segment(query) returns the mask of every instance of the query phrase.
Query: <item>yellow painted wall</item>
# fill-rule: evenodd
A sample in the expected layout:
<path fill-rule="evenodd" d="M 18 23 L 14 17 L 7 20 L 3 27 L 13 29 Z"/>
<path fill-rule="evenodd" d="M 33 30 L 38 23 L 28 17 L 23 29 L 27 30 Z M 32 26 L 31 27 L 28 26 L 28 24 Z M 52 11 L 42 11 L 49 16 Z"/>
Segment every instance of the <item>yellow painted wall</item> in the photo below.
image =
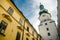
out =
<path fill-rule="evenodd" d="M 37 35 L 38 33 L 36 32 L 36 30 L 35 31 L 33 27 L 31 26 L 31 24 L 27 21 L 27 19 L 24 17 L 21 12 L 19 12 L 19 10 L 17 9 L 10 0 L 0 0 L 0 24 L 3 19 L 8 24 L 7 26 L 4 34 L 5 36 L 4 36 L 0 34 L 0 40 L 16 40 L 17 32 L 19 32 L 21 34 L 20 40 L 22 40 L 22 39 L 25 40 L 26 38 L 29 38 L 29 40 L 32 40 L 33 37 L 36 40 L 38 35 Z M 9 14 L 8 10 L 10 6 L 13 9 L 13 14 L 11 15 Z M 6 19 L 3 14 L 8 15 L 9 17 L 12 20 L 12 22 Z M 23 20 L 23 25 L 19 21 L 20 21 L 20 18 Z M 29 27 L 29 32 L 26 30 L 27 26 Z M 32 35 L 32 31 L 34 31 L 34 36 Z M 18 26 L 20 27 L 20 29 L 18 29 Z M 28 35 L 26 33 L 28 33 Z M 28 36 L 29 35 L 29 36 Z"/>
<path fill-rule="evenodd" d="M 34 28 L 30 25 L 30 23 L 28 23 L 28 21 L 25 21 L 25 29 L 27 32 L 26 33 L 27 33 L 28 31 L 27 31 L 27 27 L 29 27 L 29 35 L 32 36 L 29 39 L 32 40 L 33 37 L 35 40 L 37 40 L 37 32 L 34 30 Z M 33 31 L 34 31 L 34 36 L 32 35 Z M 24 33 L 25 33 L 25 32 Z"/>
<path fill-rule="evenodd" d="M 16 33 L 17 33 L 18 29 L 17 29 L 17 26 L 21 26 L 5 10 L 3 10 L 3 8 L 0 7 L 0 23 L 3 19 L 5 22 L 8 23 L 6 30 L 6 29 L 4 34 L 6 36 L 0 35 L 0 40 L 15 40 L 16 39 Z M 9 15 L 12 20 L 12 22 L 8 21 L 6 18 L 4 18 L 4 16 L 2 14 L 6 14 L 6 15 Z M 22 34 L 22 31 L 20 30 L 19 31 Z M 21 36 L 22 37 L 22 35 Z M 22 39 L 22 38 L 21 39 Z"/>
<path fill-rule="evenodd" d="M 3 19 L 5 22 L 8 23 L 6 30 L 6 29 L 4 34 L 6 36 L 0 35 L 0 40 L 16 40 L 17 31 L 19 31 L 21 33 L 21 40 L 22 40 L 22 34 L 23 34 L 23 31 L 22 30 L 18 30 L 17 26 L 19 26 L 22 27 L 23 30 L 23 27 L 17 21 L 19 21 L 19 17 L 20 17 L 20 15 L 18 15 L 18 13 L 15 11 L 15 9 L 14 9 L 14 12 L 12 16 L 9 15 L 9 13 L 7 11 L 9 7 L 12 7 L 9 4 L 6 0 L 0 0 L 0 23 Z M 9 21 L 9 20 L 7 20 L 6 18 L 4 18 L 3 14 L 5 14 L 8 15 L 11 18 L 12 22 Z M 17 18 L 16 16 L 18 16 Z M 15 20 L 15 19 L 17 19 Z M 18 20 L 16 21 L 16 20 Z M 14 18 L 13 18 L 14 17 Z"/>

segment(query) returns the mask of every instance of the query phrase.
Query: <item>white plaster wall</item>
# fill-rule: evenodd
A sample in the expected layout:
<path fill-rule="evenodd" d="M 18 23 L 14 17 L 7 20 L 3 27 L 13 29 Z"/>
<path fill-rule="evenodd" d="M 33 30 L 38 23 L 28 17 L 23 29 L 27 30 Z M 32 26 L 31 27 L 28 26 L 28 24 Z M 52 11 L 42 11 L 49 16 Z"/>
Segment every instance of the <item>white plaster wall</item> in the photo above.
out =
<path fill-rule="evenodd" d="M 39 20 L 42 21 L 46 19 L 51 19 L 51 15 L 46 13 L 43 13 L 43 15 L 42 13 L 40 17 L 39 15 Z M 43 16 L 44 15 L 46 16 Z"/>
<path fill-rule="evenodd" d="M 46 21 L 42 23 L 41 24 L 43 25 L 39 26 L 39 30 L 40 34 L 44 39 L 45 40 L 50 40 L 48 39 L 56 40 L 58 35 L 57 32 L 57 31 L 56 27 L 55 22 L 50 23 L 50 21 L 51 21 L 53 20 L 50 20 Z M 50 36 L 48 36 L 48 32 L 52 35 Z M 47 28 L 49 28 L 49 31 L 47 31 L 46 27 Z M 47 25 L 44 24 L 47 23 Z"/>

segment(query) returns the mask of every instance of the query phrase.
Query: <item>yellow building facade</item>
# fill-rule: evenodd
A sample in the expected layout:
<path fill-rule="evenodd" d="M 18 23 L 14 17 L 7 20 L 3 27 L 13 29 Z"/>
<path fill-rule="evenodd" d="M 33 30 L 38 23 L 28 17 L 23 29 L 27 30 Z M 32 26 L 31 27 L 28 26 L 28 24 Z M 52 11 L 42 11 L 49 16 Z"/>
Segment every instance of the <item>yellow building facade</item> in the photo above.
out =
<path fill-rule="evenodd" d="M 15 5 L 10 1 L 12 0 L 0 0 L 0 40 L 40 40 L 41 38 L 33 27 L 30 23 L 25 17 L 21 11 L 17 9 Z"/>

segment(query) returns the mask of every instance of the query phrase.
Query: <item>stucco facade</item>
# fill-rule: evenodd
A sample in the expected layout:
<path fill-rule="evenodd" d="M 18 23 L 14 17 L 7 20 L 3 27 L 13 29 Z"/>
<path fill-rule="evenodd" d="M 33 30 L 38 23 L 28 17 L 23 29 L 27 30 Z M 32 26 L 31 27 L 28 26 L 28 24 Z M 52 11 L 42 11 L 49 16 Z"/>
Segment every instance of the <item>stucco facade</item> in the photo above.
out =
<path fill-rule="evenodd" d="M 22 12 L 18 9 L 16 7 L 11 1 L 12 0 L 0 0 L 0 40 L 39 40 L 41 39 L 37 32 L 27 19 L 25 17 Z M 39 38 L 40 39 L 38 39 L 38 38 Z"/>

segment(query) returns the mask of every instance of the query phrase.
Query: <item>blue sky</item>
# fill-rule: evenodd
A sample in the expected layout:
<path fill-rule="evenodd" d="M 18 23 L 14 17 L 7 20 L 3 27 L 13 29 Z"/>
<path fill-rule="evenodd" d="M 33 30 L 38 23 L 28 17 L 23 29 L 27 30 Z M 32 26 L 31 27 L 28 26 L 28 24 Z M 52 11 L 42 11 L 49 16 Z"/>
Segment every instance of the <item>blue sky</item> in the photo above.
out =
<path fill-rule="evenodd" d="M 52 15 L 52 19 L 55 20 L 55 21 L 57 25 L 57 0 L 13 0 L 18 8 L 22 11 L 25 17 L 27 18 L 37 31 L 38 33 L 38 26 L 40 22 L 38 18 L 39 16 L 39 10 L 40 12 L 39 8 L 40 2 L 43 4 L 46 9 L 48 9 L 49 13 Z"/>

